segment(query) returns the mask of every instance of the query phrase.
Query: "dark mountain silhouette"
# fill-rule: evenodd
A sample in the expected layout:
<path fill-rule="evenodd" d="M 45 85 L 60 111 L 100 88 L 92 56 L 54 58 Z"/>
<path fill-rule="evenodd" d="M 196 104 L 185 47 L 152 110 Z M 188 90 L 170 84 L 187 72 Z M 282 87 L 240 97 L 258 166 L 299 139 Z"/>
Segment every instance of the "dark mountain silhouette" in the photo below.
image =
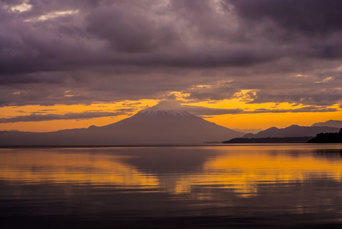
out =
<path fill-rule="evenodd" d="M 327 126 L 331 127 L 342 128 L 342 121 L 336 120 L 327 120 L 329 121 L 315 123 L 311 126 Z"/>
<path fill-rule="evenodd" d="M 333 133 L 320 133 L 316 135 L 317 136 L 308 141 L 310 143 L 342 143 L 342 127 L 339 132 Z"/>
<path fill-rule="evenodd" d="M 92 126 L 85 129 L 78 129 L 64 130 L 53 132 L 38 133 L 11 131 L 6 131 L 0 132 L 0 145 L 93 145 L 139 145 L 162 144 L 201 144 L 211 141 L 217 141 L 221 142 L 227 139 L 242 136 L 243 133 L 226 128 L 207 121 L 188 112 L 181 109 L 181 107 L 168 106 L 164 104 L 143 110 L 131 117 L 109 125 L 100 127 Z"/>
<path fill-rule="evenodd" d="M 284 128 L 279 128 L 273 127 L 259 132 L 255 134 L 247 134 L 242 137 L 245 138 L 262 138 L 275 137 L 279 138 L 288 137 L 314 137 L 316 134 L 324 132 L 335 132 L 339 130 L 338 128 L 325 126 L 303 126 L 294 125 Z"/>
<path fill-rule="evenodd" d="M 313 137 L 268 137 L 266 138 L 234 138 L 230 140 L 222 142 L 225 143 L 305 143 Z"/>

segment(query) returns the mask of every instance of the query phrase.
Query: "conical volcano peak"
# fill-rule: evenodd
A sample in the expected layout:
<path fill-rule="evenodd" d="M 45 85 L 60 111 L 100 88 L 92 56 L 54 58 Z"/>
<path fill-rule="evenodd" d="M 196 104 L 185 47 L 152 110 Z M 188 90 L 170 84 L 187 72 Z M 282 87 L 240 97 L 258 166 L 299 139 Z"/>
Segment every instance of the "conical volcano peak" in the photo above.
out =
<path fill-rule="evenodd" d="M 160 102 L 156 105 L 140 111 L 141 112 L 138 112 L 136 116 L 165 116 L 163 117 L 174 116 L 182 117 L 187 116 L 194 116 L 194 115 L 190 113 L 181 105 L 179 101 L 175 100 L 165 100 Z"/>
<path fill-rule="evenodd" d="M 179 101 L 175 100 L 164 100 L 162 101 L 161 101 L 156 105 L 152 107 L 146 109 L 146 110 L 157 111 L 177 111 L 184 110 L 184 109 L 180 103 Z"/>

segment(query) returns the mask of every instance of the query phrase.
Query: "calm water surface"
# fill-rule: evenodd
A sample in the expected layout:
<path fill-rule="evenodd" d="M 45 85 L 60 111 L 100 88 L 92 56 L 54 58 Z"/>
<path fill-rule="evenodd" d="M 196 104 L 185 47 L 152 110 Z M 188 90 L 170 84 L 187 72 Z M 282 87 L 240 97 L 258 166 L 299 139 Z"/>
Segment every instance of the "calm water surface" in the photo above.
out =
<path fill-rule="evenodd" d="M 0 228 L 298 228 L 342 228 L 342 145 L 325 144 L 321 145 L 301 144 L 259 144 L 249 145 L 172 147 L 80 148 L 25 149 L 0 149 Z"/>

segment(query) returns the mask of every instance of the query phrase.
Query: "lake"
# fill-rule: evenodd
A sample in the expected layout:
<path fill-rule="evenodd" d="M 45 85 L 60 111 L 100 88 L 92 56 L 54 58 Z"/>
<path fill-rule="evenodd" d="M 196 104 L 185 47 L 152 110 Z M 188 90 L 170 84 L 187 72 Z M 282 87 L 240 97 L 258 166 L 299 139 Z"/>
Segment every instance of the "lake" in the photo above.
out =
<path fill-rule="evenodd" d="M 342 228 L 342 144 L 242 144 L 240 145 L 206 146 L 81 148 L 32 148 L 0 149 L 0 228 L 319 228 L 323 227 Z"/>

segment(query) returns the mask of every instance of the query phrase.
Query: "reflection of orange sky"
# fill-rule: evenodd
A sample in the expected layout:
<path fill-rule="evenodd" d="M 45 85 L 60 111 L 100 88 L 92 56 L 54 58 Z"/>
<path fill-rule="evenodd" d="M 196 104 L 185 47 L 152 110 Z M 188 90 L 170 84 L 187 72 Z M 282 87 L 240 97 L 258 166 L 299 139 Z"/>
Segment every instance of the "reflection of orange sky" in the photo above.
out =
<path fill-rule="evenodd" d="M 32 151 L 26 150 L 22 153 L 18 152 L 11 153 L 10 151 L 4 152 L 0 152 L 0 179 L 10 181 L 20 181 L 38 183 L 42 182 L 63 183 L 84 183 L 96 185 L 111 185 L 134 186 L 159 186 L 158 179 L 151 175 L 140 172 L 133 167 L 120 161 L 120 157 L 110 155 L 102 154 L 70 153 L 59 153 L 50 150 L 46 152 L 42 151 Z"/>
<path fill-rule="evenodd" d="M 244 152 L 241 147 L 241 153 L 225 154 L 207 161 L 204 165 L 203 173 L 180 177 L 173 192 L 179 193 L 190 192 L 191 186 L 198 185 L 220 185 L 224 187 L 232 189 L 244 196 L 248 196 L 257 194 L 257 185 L 264 183 L 282 183 L 303 182 L 308 181 L 312 178 L 324 178 L 328 177 L 341 183 L 342 179 L 342 160 L 336 158 L 333 160 L 315 157 L 309 152 L 302 151 L 299 155 L 293 156 L 281 153 L 273 154 L 264 150 L 249 152 Z"/>
<path fill-rule="evenodd" d="M 203 164 L 201 172 L 191 173 L 177 173 L 167 174 L 147 173 L 140 171 L 133 165 L 125 163 L 125 157 L 113 154 L 93 153 L 71 152 L 48 150 L 33 151 L 29 150 L 22 151 L 6 150 L 0 150 L 0 180 L 17 181 L 33 183 L 51 182 L 56 183 L 67 183 L 101 185 L 118 185 L 127 188 L 134 186 L 150 187 L 159 188 L 173 194 L 190 194 L 192 187 L 203 185 L 207 187 L 214 185 L 232 190 L 241 196 L 249 196 L 258 194 L 258 184 L 281 183 L 302 183 L 314 178 L 328 178 L 342 183 L 342 160 L 338 158 L 329 159 L 315 156 L 311 153 L 313 148 L 296 148 L 297 156 L 281 153 L 293 149 L 289 148 L 260 147 L 254 146 L 234 146 L 211 149 L 223 151 L 215 157 L 211 157 Z"/>

